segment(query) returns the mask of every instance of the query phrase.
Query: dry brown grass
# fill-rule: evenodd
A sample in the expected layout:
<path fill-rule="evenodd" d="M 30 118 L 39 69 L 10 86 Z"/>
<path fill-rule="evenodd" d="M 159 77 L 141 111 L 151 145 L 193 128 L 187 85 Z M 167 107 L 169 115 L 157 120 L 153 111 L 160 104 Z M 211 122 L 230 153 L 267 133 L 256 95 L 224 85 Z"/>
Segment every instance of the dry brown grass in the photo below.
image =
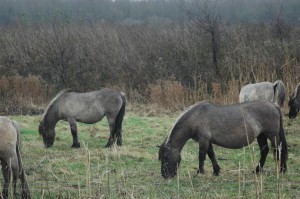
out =
<path fill-rule="evenodd" d="M 53 95 L 54 91 L 53 87 L 46 84 L 39 76 L 35 76 L 29 75 L 28 77 L 24 77 L 19 75 L 3 77 L 0 78 L 0 113 L 5 114 L 13 114 L 11 113 L 19 114 L 25 112 L 29 109 L 34 109 L 36 105 L 40 105 L 46 102 L 49 95 Z"/>

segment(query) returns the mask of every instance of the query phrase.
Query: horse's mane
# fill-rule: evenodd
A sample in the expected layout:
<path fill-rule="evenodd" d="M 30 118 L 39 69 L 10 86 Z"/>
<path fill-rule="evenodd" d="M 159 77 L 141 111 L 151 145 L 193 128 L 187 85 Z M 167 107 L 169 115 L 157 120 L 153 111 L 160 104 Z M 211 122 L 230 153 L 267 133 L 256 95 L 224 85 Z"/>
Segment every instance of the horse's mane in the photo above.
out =
<path fill-rule="evenodd" d="M 167 137 L 164 142 L 164 145 L 167 145 L 170 140 L 171 135 L 176 125 L 184 115 L 196 106 L 201 103 L 206 102 L 208 101 L 203 100 L 205 101 L 202 101 L 193 105 L 192 105 L 182 112 L 176 120 L 173 126 L 170 131 L 168 136 Z"/>
<path fill-rule="evenodd" d="M 298 98 L 296 97 L 299 96 L 300 92 L 300 82 L 295 89 L 293 96 L 294 98 Z"/>
<path fill-rule="evenodd" d="M 71 91 L 70 89 L 64 89 L 62 90 L 51 100 L 46 109 L 44 113 L 43 112 L 42 121 L 43 121 L 50 108 L 52 107 L 57 100 L 59 98 L 64 94 Z"/>

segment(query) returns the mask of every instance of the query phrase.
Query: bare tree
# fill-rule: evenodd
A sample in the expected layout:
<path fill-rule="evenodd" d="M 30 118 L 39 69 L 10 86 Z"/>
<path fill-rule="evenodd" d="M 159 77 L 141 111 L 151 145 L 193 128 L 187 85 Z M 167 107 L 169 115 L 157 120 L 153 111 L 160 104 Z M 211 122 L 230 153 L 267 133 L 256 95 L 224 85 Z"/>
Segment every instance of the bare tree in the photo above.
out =
<path fill-rule="evenodd" d="M 220 56 L 220 29 L 221 19 L 218 1 L 200 0 L 192 0 L 192 3 L 187 6 L 186 1 L 183 0 L 181 3 L 181 6 L 184 11 L 190 19 L 192 23 L 193 26 L 200 31 L 202 30 L 209 34 L 211 38 L 212 61 L 215 71 L 217 78 L 220 77 L 219 54 Z"/>

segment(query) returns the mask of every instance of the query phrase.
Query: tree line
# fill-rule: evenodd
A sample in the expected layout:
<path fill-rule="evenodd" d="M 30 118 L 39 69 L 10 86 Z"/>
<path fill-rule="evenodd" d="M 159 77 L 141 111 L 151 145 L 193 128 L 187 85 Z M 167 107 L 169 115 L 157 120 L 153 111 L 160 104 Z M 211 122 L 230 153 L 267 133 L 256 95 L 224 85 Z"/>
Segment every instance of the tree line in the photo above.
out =
<path fill-rule="evenodd" d="M 242 84 L 249 82 L 283 80 L 290 92 L 298 81 L 300 53 L 299 36 L 300 30 L 299 25 L 291 23 L 285 19 L 282 10 L 278 12 L 270 22 L 258 21 L 254 22 L 228 23 L 224 22 L 219 4 L 197 4 L 191 7 L 187 4 L 181 4 L 180 8 L 186 16 L 186 22 L 181 22 L 174 20 L 160 19 L 158 23 L 135 23 L 111 22 L 104 20 L 91 22 L 62 20 L 54 17 L 50 23 L 14 23 L 0 27 L 0 79 L 7 84 L 15 81 L 6 77 L 18 76 L 17 81 L 22 81 L 22 77 L 34 77 L 32 82 L 40 81 L 43 85 L 37 86 L 40 96 L 48 96 L 40 93 L 46 85 L 51 87 L 50 97 L 57 91 L 64 88 L 69 88 L 79 91 L 87 91 L 107 87 L 119 88 L 126 92 L 128 98 L 133 101 L 144 102 L 163 100 L 162 104 L 169 104 L 167 98 L 176 99 L 176 104 L 187 105 L 197 101 L 217 96 L 221 99 L 224 95 L 228 96 L 233 92 L 237 92 Z M 0 84 L 0 93 L 2 100 L 8 102 L 7 87 L 3 88 Z M 173 96 L 171 91 L 176 91 L 182 95 Z M 235 102 L 238 94 L 234 94 L 235 98 L 228 101 Z M 17 90 L 13 85 L 11 90 Z"/>

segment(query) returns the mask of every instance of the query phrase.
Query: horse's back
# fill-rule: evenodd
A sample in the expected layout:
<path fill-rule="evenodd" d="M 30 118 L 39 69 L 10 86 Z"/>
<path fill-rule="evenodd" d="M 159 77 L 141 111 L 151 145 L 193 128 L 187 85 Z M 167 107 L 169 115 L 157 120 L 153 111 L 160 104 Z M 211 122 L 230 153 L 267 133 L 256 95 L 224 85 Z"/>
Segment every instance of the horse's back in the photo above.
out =
<path fill-rule="evenodd" d="M 277 107 L 278 107 L 277 105 L 271 102 L 262 100 L 253 100 L 255 101 L 247 102 L 240 104 L 242 109 L 243 110 L 250 114 L 251 114 L 256 117 L 261 117 L 267 119 L 271 119 L 266 116 L 270 115 L 274 115 L 277 117 L 281 116 L 280 115 L 280 113 Z"/>
<path fill-rule="evenodd" d="M 261 82 L 253 84 L 248 84 L 242 87 L 239 96 L 239 101 L 240 103 L 248 101 L 259 100 L 264 100 L 273 102 L 274 95 L 273 84 L 269 82 Z"/>
<path fill-rule="evenodd" d="M 83 93 L 71 92 L 66 93 L 58 99 L 57 108 L 59 113 L 59 117 L 64 119 L 65 118 L 74 118 L 79 121 L 86 123 L 94 123 L 100 120 L 106 115 L 111 114 L 117 114 L 122 105 L 123 102 L 121 97 L 122 93 L 116 90 L 110 89 L 103 89 L 101 90 Z"/>
<path fill-rule="evenodd" d="M 211 103 L 201 103 L 193 107 L 187 114 L 180 123 L 185 125 L 181 126 L 187 126 L 195 132 L 198 132 L 195 136 L 195 140 L 200 139 L 203 137 L 210 138 L 212 143 L 229 148 L 240 148 L 252 142 L 260 133 L 264 133 L 270 137 L 274 136 L 275 134 L 279 132 L 280 122 L 280 113 L 276 107 L 276 105 L 267 101 L 251 101 L 238 104 L 228 105 L 219 105 Z"/>

